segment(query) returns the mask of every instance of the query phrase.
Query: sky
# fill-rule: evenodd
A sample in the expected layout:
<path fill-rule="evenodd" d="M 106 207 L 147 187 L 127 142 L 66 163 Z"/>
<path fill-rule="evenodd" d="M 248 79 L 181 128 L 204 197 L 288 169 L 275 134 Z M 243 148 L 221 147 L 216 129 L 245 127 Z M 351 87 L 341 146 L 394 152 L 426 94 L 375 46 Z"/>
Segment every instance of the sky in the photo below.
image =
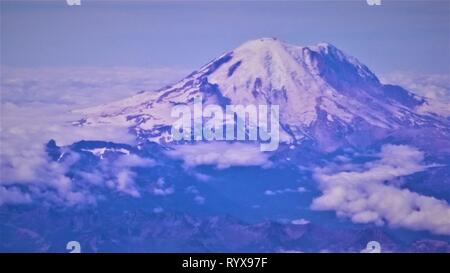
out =
<path fill-rule="evenodd" d="M 42 1 L 1 1 L 1 65 L 9 67 L 70 67 L 93 66 L 97 67 L 128 66 L 134 67 L 196 69 L 226 51 L 231 50 L 248 40 L 264 37 L 276 37 L 288 43 L 300 45 L 311 45 L 320 42 L 329 42 L 359 59 L 377 74 L 383 74 L 395 71 L 405 71 L 419 73 L 449 73 L 450 14 L 448 1 L 382 1 L 382 6 L 369 6 L 364 0 L 342 1 L 185 1 L 98 1 L 81 0 L 82 6 L 68 6 L 64 0 Z"/>

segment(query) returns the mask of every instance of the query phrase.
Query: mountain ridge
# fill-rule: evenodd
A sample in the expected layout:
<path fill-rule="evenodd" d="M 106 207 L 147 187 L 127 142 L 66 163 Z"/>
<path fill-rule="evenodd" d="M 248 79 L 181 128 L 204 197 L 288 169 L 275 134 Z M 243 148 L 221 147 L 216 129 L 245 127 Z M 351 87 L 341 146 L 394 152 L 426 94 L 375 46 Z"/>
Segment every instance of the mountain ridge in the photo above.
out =
<path fill-rule="evenodd" d="M 175 84 L 161 89 L 157 92 L 147 91 L 117 102 L 77 111 L 87 117 L 73 124 L 78 125 L 103 124 L 121 124 L 132 129 L 140 139 L 158 142 L 170 142 L 170 127 L 174 120 L 170 115 L 170 108 L 178 104 L 190 105 L 196 95 L 203 95 L 204 104 L 217 104 L 223 107 L 228 104 L 270 104 L 279 104 L 280 108 L 281 141 L 287 143 L 297 143 L 309 138 L 315 141 L 326 150 L 333 150 L 349 142 L 353 135 L 363 133 L 365 138 L 369 137 L 378 140 L 386 137 L 394 130 L 402 128 L 435 128 L 439 131 L 443 130 L 442 136 L 448 136 L 448 127 L 443 119 L 437 116 L 420 114 L 414 109 L 426 102 L 424 98 L 418 96 L 398 86 L 382 84 L 374 73 L 366 66 L 351 56 L 329 43 L 320 43 L 314 46 L 305 47 L 292 45 L 282 42 L 275 38 L 262 38 L 249 41 L 233 50 L 229 51 L 214 59 Z"/>

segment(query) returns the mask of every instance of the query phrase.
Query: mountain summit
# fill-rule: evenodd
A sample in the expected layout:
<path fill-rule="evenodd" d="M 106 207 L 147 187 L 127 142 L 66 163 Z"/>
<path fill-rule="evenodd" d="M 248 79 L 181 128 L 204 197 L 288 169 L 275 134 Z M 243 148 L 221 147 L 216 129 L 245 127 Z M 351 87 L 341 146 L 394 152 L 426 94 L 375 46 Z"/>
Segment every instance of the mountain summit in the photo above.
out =
<path fill-rule="evenodd" d="M 248 105 L 275 104 L 280 106 L 280 124 L 282 129 L 283 141 L 291 143 L 298 143 L 308 139 L 314 141 L 324 150 L 333 150 L 344 144 L 356 144 L 369 143 L 375 139 L 382 139 L 401 129 L 417 129 L 430 128 L 434 130 L 445 129 L 444 136 L 448 133 L 448 127 L 439 117 L 420 114 L 415 109 L 426 101 L 399 86 L 381 84 L 376 75 L 354 57 L 350 56 L 329 43 L 322 43 L 312 46 L 298 46 L 285 43 L 275 38 L 262 38 L 249 41 L 213 60 L 177 83 L 156 91 L 146 91 L 124 100 L 79 111 L 86 116 L 77 125 L 86 125 L 100 123 L 118 123 L 130 127 L 141 139 L 159 142 L 167 138 L 173 120 L 170 116 L 171 107 L 178 104 L 192 104 L 194 96 L 201 94 L 206 104 L 213 103 L 221 105 L 232 104 Z"/>

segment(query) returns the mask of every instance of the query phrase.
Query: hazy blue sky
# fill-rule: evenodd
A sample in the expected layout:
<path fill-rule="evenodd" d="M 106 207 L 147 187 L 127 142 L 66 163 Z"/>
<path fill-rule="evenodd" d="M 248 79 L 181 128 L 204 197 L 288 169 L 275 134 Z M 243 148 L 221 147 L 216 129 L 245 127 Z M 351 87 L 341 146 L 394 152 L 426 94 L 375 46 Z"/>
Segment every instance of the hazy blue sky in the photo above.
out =
<path fill-rule="evenodd" d="M 377 73 L 384 73 L 397 70 L 433 73 L 449 73 L 449 46 L 450 18 L 448 1 L 383 1 L 382 5 L 377 7 L 367 5 L 365 0 L 343 1 L 288 1 L 207 2 L 169 1 L 164 2 L 146 1 L 95 1 L 83 0 L 80 7 L 67 7 L 65 0 L 49 1 L 17 1 L 9 2 L 1 0 L 1 65 L 31 67 L 51 66 L 131 66 L 196 68 L 225 51 L 230 50 L 247 40 L 266 36 L 275 37 L 293 44 L 308 45 L 323 41 L 329 42 L 360 59 Z"/>

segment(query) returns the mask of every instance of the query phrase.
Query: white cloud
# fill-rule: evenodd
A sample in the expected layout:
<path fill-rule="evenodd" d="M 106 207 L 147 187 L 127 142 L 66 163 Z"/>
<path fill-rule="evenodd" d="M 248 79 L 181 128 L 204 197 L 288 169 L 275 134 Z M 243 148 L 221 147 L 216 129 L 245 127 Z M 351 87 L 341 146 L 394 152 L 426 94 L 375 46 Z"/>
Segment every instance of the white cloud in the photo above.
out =
<path fill-rule="evenodd" d="M 417 111 L 424 113 L 432 112 L 446 117 L 450 116 L 450 75 L 446 74 L 422 74 L 407 72 L 394 72 L 381 77 L 382 82 L 392 84 L 399 85 L 423 97 L 427 98 L 427 103 L 419 107 Z"/>
<path fill-rule="evenodd" d="M 154 166 L 155 162 L 151 159 L 141 158 L 139 156 L 132 154 L 121 154 L 117 159 L 111 160 L 102 161 L 101 169 L 104 175 L 100 175 L 100 181 L 104 181 L 107 180 L 106 185 L 110 188 L 122 193 L 129 195 L 136 198 L 141 196 L 140 192 L 135 182 L 136 174 L 133 168 L 142 167 L 150 167 Z M 97 174 L 99 173 L 94 171 L 93 175 L 95 179 L 98 179 Z"/>
<path fill-rule="evenodd" d="M 135 173 L 128 170 L 122 170 L 117 173 L 117 176 L 115 182 L 115 188 L 119 191 L 127 194 L 132 196 L 133 197 L 140 197 L 140 194 L 135 185 L 134 180 L 135 177 Z"/>
<path fill-rule="evenodd" d="M 160 177 L 155 184 L 154 182 L 150 187 L 150 193 L 154 194 L 155 195 L 164 196 L 169 195 L 174 193 L 174 187 L 172 186 L 166 186 L 166 183 L 163 177 Z"/>
<path fill-rule="evenodd" d="M 92 195 L 65 175 L 68 169 L 77 159 L 74 154 L 72 159 L 57 163 L 49 159 L 45 151 L 45 144 L 53 138 L 59 146 L 68 145 L 80 140 L 99 140 L 133 144 L 136 138 L 128 133 L 128 128 L 113 125 L 100 127 L 91 126 L 77 127 L 71 125 L 71 121 L 77 120 L 81 117 L 75 114 L 71 110 L 116 100 L 143 89 L 149 90 L 158 88 L 174 80 L 184 73 L 178 70 L 168 69 L 124 68 L 34 68 L 20 69 L 1 66 L 1 91 L 0 174 L 0 185 L 1 189 L 0 204 L 23 201 L 28 202 L 36 196 L 70 204 L 96 201 Z M 139 196 L 132 184 L 134 173 L 131 169 L 148 163 L 132 157 L 122 157 L 110 168 L 114 173 L 110 181 L 115 189 L 134 196 Z M 83 181 L 97 186 L 103 185 L 105 177 L 100 172 L 86 173 L 79 172 Z M 5 196 L 8 191 L 14 198 Z"/>
<path fill-rule="evenodd" d="M 197 195 L 194 197 L 194 200 L 197 204 L 202 205 L 205 203 L 205 198 L 203 196 Z"/>
<path fill-rule="evenodd" d="M 186 188 L 186 192 L 194 195 L 194 202 L 195 202 L 199 205 L 203 205 L 205 202 L 206 198 L 201 195 L 199 191 L 195 186 L 192 185 Z"/>
<path fill-rule="evenodd" d="M 29 203 L 31 202 L 31 198 L 29 194 L 27 193 L 23 193 L 19 188 L 15 187 L 11 187 L 7 188 L 2 186 L 0 186 L 0 205 L 4 204 L 2 203 L 19 204 Z"/>
<path fill-rule="evenodd" d="M 270 195 L 268 196 L 275 195 L 277 194 L 273 191 L 271 190 L 267 190 L 263 193 L 266 195 Z"/>
<path fill-rule="evenodd" d="M 199 192 L 197 188 L 195 186 L 191 185 L 192 186 L 188 186 L 186 189 L 186 191 L 187 193 L 198 194 Z"/>
<path fill-rule="evenodd" d="M 394 183 L 390 183 L 393 179 L 426 170 L 427 166 L 423 164 L 423 153 L 412 147 L 404 145 L 388 145 L 383 146 L 381 152 L 377 155 L 378 159 L 366 163 L 343 168 L 336 166 L 315 169 L 315 177 L 319 183 L 319 187 L 323 195 L 313 200 L 312 209 L 321 210 L 335 210 L 338 216 L 348 217 L 355 223 L 374 223 L 382 226 L 385 222 L 394 227 L 401 227 L 416 230 L 426 230 L 438 234 L 450 235 L 450 207 L 445 201 L 413 192 L 407 189 L 398 188 Z"/>
<path fill-rule="evenodd" d="M 299 187 L 295 189 L 289 188 L 287 188 L 279 190 L 267 190 L 263 193 L 266 195 L 275 195 L 289 193 L 300 193 L 308 191 L 303 187 Z"/>
<path fill-rule="evenodd" d="M 16 68 L 5 66 L 1 66 L 1 81 L 2 97 L 3 101 L 18 104 L 26 103 L 63 104 L 68 105 L 91 106 L 114 101 L 120 99 L 130 96 L 142 90 L 152 91 L 174 82 L 186 75 L 189 71 L 184 69 L 164 68 L 129 67 L 64 67 L 50 68 L 46 67 L 34 68 Z"/>
<path fill-rule="evenodd" d="M 132 167 L 147 167 L 155 165 L 157 163 L 152 159 L 146 158 L 142 158 L 136 155 L 132 154 L 125 154 L 123 155 L 122 155 L 117 159 L 113 161 L 113 165 L 116 167 L 123 167 L 127 168 Z"/>
<path fill-rule="evenodd" d="M 311 222 L 305 219 L 301 218 L 300 219 L 296 219 L 291 221 L 292 224 L 297 225 L 305 225 L 310 223 Z"/>
<path fill-rule="evenodd" d="M 73 183 L 65 174 L 70 166 L 78 160 L 75 154 L 63 162 L 55 162 L 49 159 L 45 149 L 45 144 L 51 139 L 55 139 L 58 145 L 67 145 L 83 139 L 89 139 L 111 141 L 117 141 L 133 143 L 134 137 L 128 134 L 128 129 L 113 126 L 106 128 L 88 128 L 74 127 L 70 123 L 72 116 L 66 113 L 67 107 L 55 105 L 38 104 L 17 105 L 10 103 L 1 104 L 1 129 L 0 137 L 1 143 L 0 156 L 1 160 L 0 169 L 0 184 L 8 187 L 20 185 L 27 187 L 38 193 L 32 195 L 48 196 L 45 190 L 56 191 L 56 196 L 51 198 L 70 204 L 82 202 L 91 202 L 92 198 L 89 194 L 80 192 L 74 188 Z"/>
<path fill-rule="evenodd" d="M 195 178 L 196 178 L 201 181 L 206 182 L 210 180 L 211 180 L 212 177 L 208 175 L 198 172 L 194 172 L 193 174 Z"/>
<path fill-rule="evenodd" d="M 270 167 L 271 163 L 269 159 L 269 154 L 260 151 L 259 146 L 251 144 L 239 143 L 213 142 L 206 143 L 188 144 L 171 146 L 175 149 L 167 152 L 168 155 L 175 158 L 179 158 L 183 160 L 186 167 L 194 167 L 200 165 L 214 165 L 219 169 L 224 169 L 233 166 L 253 166 Z"/>

